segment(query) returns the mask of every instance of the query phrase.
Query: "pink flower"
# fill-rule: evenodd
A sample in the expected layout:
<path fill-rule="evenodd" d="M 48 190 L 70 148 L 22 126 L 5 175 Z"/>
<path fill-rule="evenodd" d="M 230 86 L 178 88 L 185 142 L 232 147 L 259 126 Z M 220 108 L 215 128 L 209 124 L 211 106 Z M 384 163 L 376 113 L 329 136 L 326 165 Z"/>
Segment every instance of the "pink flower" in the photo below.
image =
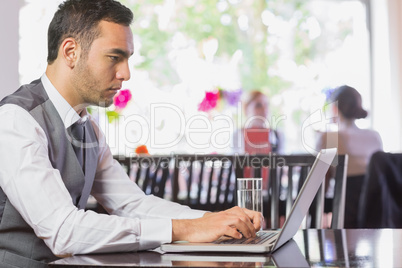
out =
<path fill-rule="evenodd" d="M 130 91 L 131 90 L 125 89 L 124 90 L 120 90 L 114 97 L 114 104 L 116 107 L 116 108 L 121 110 L 122 109 L 126 107 L 128 102 L 131 100 L 132 96 L 132 95 Z"/>
<path fill-rule="evenodd" d="M 201 103 L 199 105 L 198 110 L 206 112 L 216 107 L 218 99 L 219 99 L 219 91 L 209 91 L 211 92 L 206 92 L 205 96 Z"/>

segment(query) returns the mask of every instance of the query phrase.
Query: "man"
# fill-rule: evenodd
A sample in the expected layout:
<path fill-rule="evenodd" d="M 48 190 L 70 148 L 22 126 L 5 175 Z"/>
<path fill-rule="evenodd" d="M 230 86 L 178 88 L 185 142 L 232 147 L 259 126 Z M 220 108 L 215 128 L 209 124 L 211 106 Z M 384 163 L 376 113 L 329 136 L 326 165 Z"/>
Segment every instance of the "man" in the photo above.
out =
<path fill-rule="evenodd" d="M 109 106 L 123 82 L 130 78 L 128 59 L 133 53 L 133 38 L 130 28 L 133 16 L 130 10 L 113 0 L 68 0 L 60 5 L 49 27 L 48 36 L 48 64 L 45 74 L 39 79 L 21 88 L 0 102 L 0 210 L 0 267 L 45 267 L 46 263 L 60 257 L 77 254 L 143 250 L 157 247 L 161 244 L 177 240 L 198 241 L 212 241 L 224 235 L 239 238 L 243 236 L 252 237 L 261 226 L 262 214 L 237 207 L 216 213 L 195 210 L 152 196 L 146 196 L 137 185 L 130 181 L 123 169 L 113 158 L 102 133 L 96 123 L 86 111 L 88 105 Z M 108 211 L 109 215 L 84 210 L 90 193 Z"/>

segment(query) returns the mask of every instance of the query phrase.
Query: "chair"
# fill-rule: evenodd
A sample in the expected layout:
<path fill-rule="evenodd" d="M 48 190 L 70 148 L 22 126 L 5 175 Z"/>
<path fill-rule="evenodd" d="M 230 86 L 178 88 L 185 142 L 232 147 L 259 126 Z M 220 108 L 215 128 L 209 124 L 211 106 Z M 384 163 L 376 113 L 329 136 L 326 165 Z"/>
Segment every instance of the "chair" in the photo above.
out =
<path fill-rule="evenodd" d="M 346 188 L 347 178 L 348 158 L 348 154 L 344 155 L 338 155 L 334 160 L 332 164 L 335 168 L 334 181 L 335 185 L 334 186 L 334 193 L 332 198 L 325 198 L 325 202 L 329 202 L 328 208 L 328 212 L 332 212 L 331 226 L 329 226 L 333 229 L 344 229 L 344 219 L 345 205 Z"/>
<path fill-rule="evenodd" d="M 282 155 L 269 154 L 265 155 L 238 155 L 235 160 L 235 169 L 236 177 L 263 177 L 266 184 L 265 187 L 267 189 L 264 204 L 264 214 L 266 218 L 270 218 L 267 227 L 275 229 L 280 228 L 284 220 L 289 214 L 298 192 L 299 192 L 316 158 L 315 156 L 309 155 Z M 346 177 L 347 161 L 347 156 L 339 154 L 332 165 L 336 165 L 334 197 L 332 205 L 332 211 L 333 215 L 331 224 L 331 228 L 343 228 L 343 220 Z M 324 186 L 321 187 L 310 208 L 309 217 L 306 217 L 305 228 L 321 228 L 324 203 Z"/>
<path fill-rule="evenodd" d="M 139 156 L 128 157 L 122 156 L 113 156 L 124 168 L 131 179 L 136 182 L 139 187 L 147 194 L 151 194 L 159 197 L 164 198 L 166 191 L 165 187 L 168 180 L 171 179 L 171 174 L 170 169 L 172 158 L 171 156 L 154 156 L 143 155 Z"/>
<path fill-rule="evenodd" d="M 363 186 L 359 204 L 358 223 L 359 228 L 402 228 L 402 154 L 381 152 L 380 151 L 373 154 L 370 159 Z"/>
<path fill-rule="evenodd" d="M 232 156 L 222 155 L 198 155 L 180 154 L 174 156 L 175 162 L 172 185 L 172 201 L 187 205 L 192 208 L 213 211 L 217 211 L 227 209 L 235 205 L 235 178 L 233 172 L 233 165 Z"/>

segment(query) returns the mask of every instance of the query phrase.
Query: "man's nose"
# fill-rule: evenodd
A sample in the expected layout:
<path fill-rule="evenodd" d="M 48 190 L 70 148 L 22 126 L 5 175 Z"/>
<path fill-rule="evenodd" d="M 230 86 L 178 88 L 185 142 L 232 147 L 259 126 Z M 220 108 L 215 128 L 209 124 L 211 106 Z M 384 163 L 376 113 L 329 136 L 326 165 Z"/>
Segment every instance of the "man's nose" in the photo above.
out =
<path fill-rule="evenodd" d="M 118 80 L 122 80 L 125 81 L 129 80 L 131 76 L 129 66 L 127 61 L 126 63 L 122 64 L 119 68 L 116 73 L 116 77 Z"/>

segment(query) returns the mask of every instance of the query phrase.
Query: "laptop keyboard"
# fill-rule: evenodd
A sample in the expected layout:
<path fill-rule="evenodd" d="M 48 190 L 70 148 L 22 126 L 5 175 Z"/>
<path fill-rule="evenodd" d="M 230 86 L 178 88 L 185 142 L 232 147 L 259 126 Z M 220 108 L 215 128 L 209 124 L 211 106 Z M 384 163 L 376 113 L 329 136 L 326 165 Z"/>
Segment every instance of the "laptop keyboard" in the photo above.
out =
<path fill-rule="evenodd" d="M 250 238 L 243 238 L 239 239 L 229 238 L 222 238 L 215 241 L 214 244 L 252 244 L 256 245 L 257 244 L 261 244 L 265 242 L 277 234 L 279 234 L 276 232 L 260 232 L 256 234 L 256 237 Z"/>

